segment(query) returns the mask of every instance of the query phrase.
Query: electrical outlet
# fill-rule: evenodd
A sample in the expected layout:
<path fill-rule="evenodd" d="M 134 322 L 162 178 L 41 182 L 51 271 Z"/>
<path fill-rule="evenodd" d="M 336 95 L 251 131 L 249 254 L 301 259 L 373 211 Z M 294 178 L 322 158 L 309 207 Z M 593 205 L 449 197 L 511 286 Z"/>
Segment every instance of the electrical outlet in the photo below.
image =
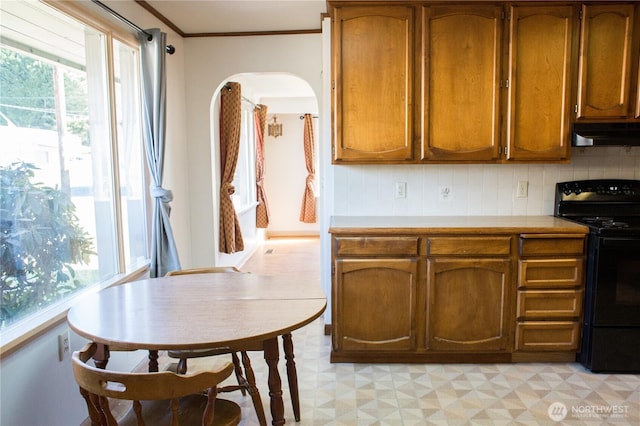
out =
<path fill-rule="evenodd" d="M 395 185 L 395 198 L 406 198 L 406 188 L 407 190 L 406 182 L 396 182 Z"/>
<path fill-rule="evenodd" d="M 528 197 L 528 181 L 518 181 L 516 197 L 519 198 L 524 198 Z"/>
<path fill-rule="evenodd" d="M 58 349 L 59 361 L 61 362 L 68 358 L 70 358 L 71 354 L 70 347 L 70 333 L 67 329 L 67 331 L 63 333 L 58 335 Z"/>
<path fill-rule="evenodd" d="M 439 188 L 439 196 L 440 200 L 446 201 L 450 201 L 453 198 L 452 191 L 451 187 L 447 186 L 444 186 Z"/>

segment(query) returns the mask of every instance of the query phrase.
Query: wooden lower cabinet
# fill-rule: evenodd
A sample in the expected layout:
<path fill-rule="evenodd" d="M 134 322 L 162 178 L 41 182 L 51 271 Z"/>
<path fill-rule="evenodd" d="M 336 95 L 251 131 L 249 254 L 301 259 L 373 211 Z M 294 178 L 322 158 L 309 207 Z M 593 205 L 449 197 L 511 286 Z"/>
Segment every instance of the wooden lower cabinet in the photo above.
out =
<path fill-rule="evenodd" d="M 428 261 L 427 299 L 427 329 L 426 350 L 466 351 L 506 351 L 510 349 L 511 286 L 510 279 L 510 260 L 459 259 L 436 259 Z"/>
<path fill-rule="evenodd" d="M 473 352 L 510 352 L 512 341 L 512 327 L 513 285 L 511 277 L 511 266 L 512 238 L 508 236 L 427 236 L 426 325 L 426 351 Z"/>
<path fill-rule="evenodd" d="M 583 291 L 584 235 L 525 234 L 483 235 L 479 233 L 467 235 L 397 235 L 387 232 L 383 235 L 332 235 L 332 362 L 461 362 L 574 361 L 580 340 Z"/>
<path fill-rule="evenodd" d="M 340 320 L 339 327 L 334 328 L 333 339 L 334 348 L 338 350 L 389 351 L 412 351 L 416 349 L 416 336 L 414 324 L 416 320 L 417 260 L 410 258 L 405 259 L 342 259 L 335 261 L 336 284 L 334 292 L 335 313 Z"/>

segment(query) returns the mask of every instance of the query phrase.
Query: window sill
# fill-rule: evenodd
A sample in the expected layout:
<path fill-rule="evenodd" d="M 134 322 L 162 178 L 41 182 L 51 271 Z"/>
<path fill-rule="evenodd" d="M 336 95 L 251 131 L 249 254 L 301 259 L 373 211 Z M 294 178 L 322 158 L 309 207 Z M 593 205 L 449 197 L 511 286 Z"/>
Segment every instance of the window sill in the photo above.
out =
<path fill-rule="evenodd" d="M 150 270 L 147 265 L 132 272 L 125 274 L 121 274 L 108 281 L 93 287 L 70 298 L 53 305 L 15 324 L 0 332 L 0 360 L 25 346 L 31 341 L 47 332 L 62 323 L 66 321 L 67 314 L 68 310 L 82 298 L 89 294 L 93 294 L 106 288 L 118 285 L 135 280 L 140 278 Z"/>
<path fill-rule="evenodd" d="M 236 214 L 238 215 L 242 215 L 247 212 L 252 211 L 258 204 L 258 202 L 254 202 L 243 206 L 238 209 L 237 210 Z"/>

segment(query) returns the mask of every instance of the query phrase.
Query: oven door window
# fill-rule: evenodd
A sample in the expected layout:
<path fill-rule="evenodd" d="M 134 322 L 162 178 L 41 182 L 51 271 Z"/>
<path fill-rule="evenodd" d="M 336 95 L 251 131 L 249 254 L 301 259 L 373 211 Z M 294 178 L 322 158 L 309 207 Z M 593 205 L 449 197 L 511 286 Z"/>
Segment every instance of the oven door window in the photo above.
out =
<path fill-rule="evenodd" d="M 601 238 L 597 258 L 596 292 L 595 303 L 595 325 L 609 325 L 636 326 L 640 325 L 640 239 Z"/>

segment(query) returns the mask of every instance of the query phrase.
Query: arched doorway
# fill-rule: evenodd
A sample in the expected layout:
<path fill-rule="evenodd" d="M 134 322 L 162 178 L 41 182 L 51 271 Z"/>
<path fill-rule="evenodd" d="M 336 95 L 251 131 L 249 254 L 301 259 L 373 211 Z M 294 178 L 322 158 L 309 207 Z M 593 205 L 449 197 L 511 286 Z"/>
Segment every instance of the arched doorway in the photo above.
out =
<path fill-rule="evenodd" d="M 273 237 L 304 236 L 318 236 L 320 232 L 319 223 L 303 223 L 298 221 L 307 173 L 305 162 L 303 141 L 304 135 L 304 120 L 300 118 L 308 113 L 314 116 L 316 189 L 318 187 L 320 126 L 318 122 L 319 107 L 316 95 L 310 85 L 304 80 L 290 73 L 243 73 L 233 75 L 221 82 L 220 89 L 229 81 L 240 83 L 243 97 L 246 103 L 242 108 L 251 109 L 256 104 L 267 105 L 267 122 L 272 122 L 274 115 L 283 128 L 282 135 L 276 136 L 265 134 L 264 146 L 265 168 L 265 184 L 271 216 L 269 227 L 265 229 L 257 229 L 255 225 L 255 206 L 251 209 L 242 209 L 238 213 L 243 235 L 248 237 L 244 252 L 231 255 L 216 253 L 217 265 L 234 265 L 242 262 L 244 257 L 251 253 L 252 249 L 265 238 Z M 212 163 L 216 168 L 220 163 L 219 156 L 219 89 L 212 103 Z M 214 203 L 218 206 L 219 178 L 219 171 L 214 171 L 213 175 L 217 181 L 214 187 Z M 239 159 L 237 174 L 241 174 L 242 158 Z M 255 168 L 255 155 L 253 161 L 247 166 Z M 319 205 L 319 191 L 316 190 L 316 197 Z M 243 188 L 236 188 L 240 193 Z"/>

